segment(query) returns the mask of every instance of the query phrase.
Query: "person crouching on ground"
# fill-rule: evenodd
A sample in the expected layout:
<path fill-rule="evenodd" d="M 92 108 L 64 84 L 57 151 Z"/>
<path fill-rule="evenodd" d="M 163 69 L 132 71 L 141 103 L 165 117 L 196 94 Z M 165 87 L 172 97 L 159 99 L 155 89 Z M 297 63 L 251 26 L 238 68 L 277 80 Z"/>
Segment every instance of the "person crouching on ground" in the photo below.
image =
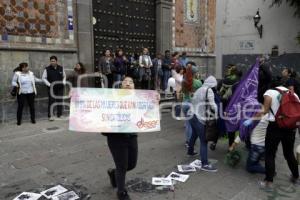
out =
<path fill-rule="evenodd" d="M 108 169 L 108 173 L 112 187 L 117 188 L 117 195 L 119 200 L 131 200 L 125 188 L 125 184 L 126 172 L 131 170 L 135 168 L 137 163 L 138 150 L 137 137 L 137 133 L 106 133 L 103 135 L 107 136 L 107 142 L 115 164 L 116 168 L 114 169 Z M 121 85 L 123 89 L 135 89 L 134 83 L 132 77 L 125 77 Z"/>

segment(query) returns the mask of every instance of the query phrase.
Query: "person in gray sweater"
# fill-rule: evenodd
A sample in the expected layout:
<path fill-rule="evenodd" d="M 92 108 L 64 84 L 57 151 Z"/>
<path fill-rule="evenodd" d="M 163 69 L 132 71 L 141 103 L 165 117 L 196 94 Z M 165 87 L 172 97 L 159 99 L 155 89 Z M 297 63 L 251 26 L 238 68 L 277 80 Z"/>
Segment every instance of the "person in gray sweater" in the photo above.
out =
<path fill-rule="evenodd" d="M 208 154 L 207 150 L 206 129 L 205 125 L 207 118 L 208 106 L 210 109 L 210 113 L 214 113 L 217 114 L 217 106 L 214 99 L 214 93 L 212 89 L 217 86 L 217 81 L 215 77 L 209 76 L 204 82 L 203 86 L 196 90 L 192 99 L 192 108 L 189 112 L 193 117 L 189 121 L 191 125 L 192 129 L 192 135 L 189 142 L 188 155 L 192 156 L 198 154 L 194 150 L 194 146 L 197 138 L 199 137 L 200 141 L 200 151 L 201 163 L 202 165 L 201 170 L 211 172 L 216 172 L 217 168 L 209 163 L 207 154 Z M 212 116 L 215 117 L 217 116 Z"/>

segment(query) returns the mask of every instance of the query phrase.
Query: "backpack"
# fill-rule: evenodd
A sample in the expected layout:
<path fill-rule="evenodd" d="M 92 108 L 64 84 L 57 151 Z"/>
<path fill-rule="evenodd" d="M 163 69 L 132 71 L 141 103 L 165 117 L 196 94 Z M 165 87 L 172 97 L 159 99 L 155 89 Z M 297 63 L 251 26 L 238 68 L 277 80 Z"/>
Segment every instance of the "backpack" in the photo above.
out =
<path fill-rule="evenodd" d="M 231 97 L 233 92 L 232 89 L 233 85 L 229 85 L 229 84 L 222 83 L 222 85 L 219 92 L 220 98 L 223 100 L 227 100 Z"/>
<path fill-rule="evenodd" d="M 300 122 L 300 102 L 298 98 L 296 97 L 292 91 L 283 91 L 277 88 L 274 90 L 277 90 L 282 96 L 281 95 L 280 105 L 275 117 L 276 122 L 280 128 L 290 129 L 294 129 L 298 127 Z M 274 114 L 271 108 L 272 115 L 273 114 L 274 116 Z"/>

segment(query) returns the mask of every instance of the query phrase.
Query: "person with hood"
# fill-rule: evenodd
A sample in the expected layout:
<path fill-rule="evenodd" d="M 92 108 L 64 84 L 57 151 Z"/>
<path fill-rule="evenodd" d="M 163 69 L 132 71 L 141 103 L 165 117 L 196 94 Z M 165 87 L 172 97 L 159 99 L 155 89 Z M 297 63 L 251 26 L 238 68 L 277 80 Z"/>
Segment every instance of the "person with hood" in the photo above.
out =
<path fill-rule="evenodd" d="M 216 172 L 217 168 L 208 162 L 208 153 L 207 149 L 208 145 L 206 138 L 206 128 L 205 124 L 207 119 L 207 107 L 210 107 L 210 113 L 217 113 L 217 106 L 214 99 L 215 99 L 213 90 L 211 89 L 217 86 L 217 81 L 215 77 L 209 76 L 204 82 L 203 86 L 201 87 L 194 93 L 194 97 L 192 99 L 192 103 L 193 109 L 190 110 L 190 114 L 193 114 L 193 117 L 189 120 L 192 128 L 192 135 L 189 142 L 188 152 L 187 154 L 191 156 L 195 155 L 194 148 L 195 143 L 198 136 L 200 140 L 200 149 L 201 165 L 201 170 L 211 172 Z"/>

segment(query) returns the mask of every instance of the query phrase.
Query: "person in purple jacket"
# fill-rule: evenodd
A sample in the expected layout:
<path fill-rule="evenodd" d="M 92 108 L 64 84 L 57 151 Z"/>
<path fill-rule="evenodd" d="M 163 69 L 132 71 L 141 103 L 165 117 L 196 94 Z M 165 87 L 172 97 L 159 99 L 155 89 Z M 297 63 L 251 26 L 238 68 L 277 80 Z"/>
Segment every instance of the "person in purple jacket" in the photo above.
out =
<path fill-rule="evenodd" d="M 114 81 L 113 87 L 118 88 L 120 88 L 120 84 L 124 77 L 125 77 L 127 69 L 126 64 L 127 66 L 128 61 L 122 49 L 117 49 L 116 52 L 114 63 L 113 77 Z"/>

